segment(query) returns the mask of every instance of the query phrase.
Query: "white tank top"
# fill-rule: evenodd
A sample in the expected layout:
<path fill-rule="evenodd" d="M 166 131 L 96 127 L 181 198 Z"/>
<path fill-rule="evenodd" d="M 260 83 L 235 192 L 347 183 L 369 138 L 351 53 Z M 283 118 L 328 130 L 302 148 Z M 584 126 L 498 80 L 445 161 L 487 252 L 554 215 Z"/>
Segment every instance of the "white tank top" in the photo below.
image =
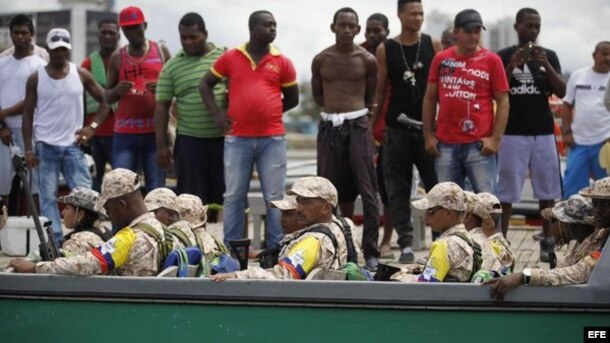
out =
<path fill-rule="evenodd" d="M 75 132 L 83 127 L 84 113 L 84 103 L 83 96 L 84 88 L 78 73 L 76 65 L 70 62 L 68 74 L 62 79 L 57 80 L 50 77 L 44 67 L 38 70 L 37 103 L 37 111 L 34 120 L 34 140 L 57 146 L 69 146 L 75 143 Z"/>

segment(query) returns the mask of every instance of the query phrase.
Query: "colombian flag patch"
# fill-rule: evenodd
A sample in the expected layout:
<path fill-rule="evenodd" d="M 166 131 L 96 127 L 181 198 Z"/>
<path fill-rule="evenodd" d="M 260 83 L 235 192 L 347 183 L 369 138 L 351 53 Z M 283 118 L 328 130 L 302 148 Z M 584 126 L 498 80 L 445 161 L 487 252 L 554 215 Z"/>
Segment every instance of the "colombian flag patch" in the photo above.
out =
<path fill-rule="evenodd" d="M 131 248 L 135 240 L 135 234 L 130 227 L 126 227 L 118 232 L 118 233 L 102 245 L 91 250 L 92 254 L 97 258 L 103 272 L 105 273 L 114 269 L 119 268 L 125 264 Z"/>

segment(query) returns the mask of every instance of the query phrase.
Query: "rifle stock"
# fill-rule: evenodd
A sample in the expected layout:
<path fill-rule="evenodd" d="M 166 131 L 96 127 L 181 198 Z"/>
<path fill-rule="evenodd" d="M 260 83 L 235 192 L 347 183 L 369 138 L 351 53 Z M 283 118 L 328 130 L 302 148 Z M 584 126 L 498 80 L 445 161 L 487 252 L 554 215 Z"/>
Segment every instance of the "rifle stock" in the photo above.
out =
<path fill-rule="evenodd" d="M 39 218 L 39 214 L 34 201 L 29 184 L 27 180 L 26 169 L 24 158 L 18 153 L 18 148 L 17 148 L 11 144 L 12 155 L 12 163 L 16 173 L 22 181 L 28 204 L 29 211 L 32 216 L 40 242 L 39 249 L 40 247 L 40 254 L 43 261 L 51 261 L 59 256 L 50 221 L 45 223 L 47 234 L 46 238 Z"/>

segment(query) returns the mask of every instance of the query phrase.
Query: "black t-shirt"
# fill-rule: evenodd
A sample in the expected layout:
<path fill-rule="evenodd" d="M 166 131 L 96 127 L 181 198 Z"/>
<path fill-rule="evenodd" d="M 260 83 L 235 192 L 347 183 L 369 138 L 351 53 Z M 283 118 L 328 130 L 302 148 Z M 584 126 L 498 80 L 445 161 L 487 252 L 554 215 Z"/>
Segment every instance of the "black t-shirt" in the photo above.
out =
<path fill-rule="evenodd" d="M 547 74 L 544 70 L 539 62 L 533 61 L 515 68 L 509 78 L 510 93 L 509 91 L 510 109 L 505 135 L 546 135 L 554 133 L 553 115 L 550 109 L 548 99 L 552 92 Z M 502 60 L 505 67 L 509 64 L 512 56 L 518 49 L 517 45 L 500 50 L 498 53 Z M 561 69 L 559 61 L 554 51 L 545 49 L 549 61 L 557 73 L 561 73 Z"/>
<path fill-rule="evenodd" d="M 402 112 L 412 119 L 422 121 L 422 105 L 425 92 L 430 65 L 435 53 L 432 45 L 432 41 L 430 35 L 421 34 L 421 43 L 418 61 L 421 62 L 421 67 L 414 70 L 413 66 L 416 62 L 416 58 L 418 43 L 409 46 L 401 44 L 390 38 L 384 42 L 386 51 L 387 74 L 391 85 L 391 93 L 388 111 L 386 118 L 386 125 L 392 127 L 402 126 L 396 119 Z M 407 69 L 405 65 L 405 60 L 413 73 L 416 81 L 415 87 L 412 85 L 410 80 L 405 81 L 403 75 Z"/>

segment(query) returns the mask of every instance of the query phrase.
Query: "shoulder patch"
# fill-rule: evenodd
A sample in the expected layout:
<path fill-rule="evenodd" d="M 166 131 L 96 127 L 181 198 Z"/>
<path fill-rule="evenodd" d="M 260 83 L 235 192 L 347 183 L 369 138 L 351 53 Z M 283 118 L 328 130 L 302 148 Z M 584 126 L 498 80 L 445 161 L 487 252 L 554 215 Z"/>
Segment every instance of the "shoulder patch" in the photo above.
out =
<path fill-rule="evenodd" d="M 305 279 L 308 273 L 312 271 L 317 263 L 319 258 L 321 242 L 317 238 L 310 236 L 303 239 L 292 247 L 288 253 L 288 256 L 277 263 L 289 271 L 294 279 Z"/>
<path fill-rule="evenodd" d="M 97 258 L 103 272 L 107 272 L 114 269 L 119 268 L 125 264 L 132 246 L 136 237 L 134 231 L 130 227 L 126 227 L 113 236 L 112 238 L 100 246 L 91 250 L 92 254 Z"/>
<path fill-rule="evenodd" d="M 448 242 L 444 239 L 439 239 L 433 243 L 430 249 L 430 255 L 425 267 L 424 272 L 418 277 L 418 281 L 423 282 L 442 282 L 451 269 L 448 254 Z"/>

